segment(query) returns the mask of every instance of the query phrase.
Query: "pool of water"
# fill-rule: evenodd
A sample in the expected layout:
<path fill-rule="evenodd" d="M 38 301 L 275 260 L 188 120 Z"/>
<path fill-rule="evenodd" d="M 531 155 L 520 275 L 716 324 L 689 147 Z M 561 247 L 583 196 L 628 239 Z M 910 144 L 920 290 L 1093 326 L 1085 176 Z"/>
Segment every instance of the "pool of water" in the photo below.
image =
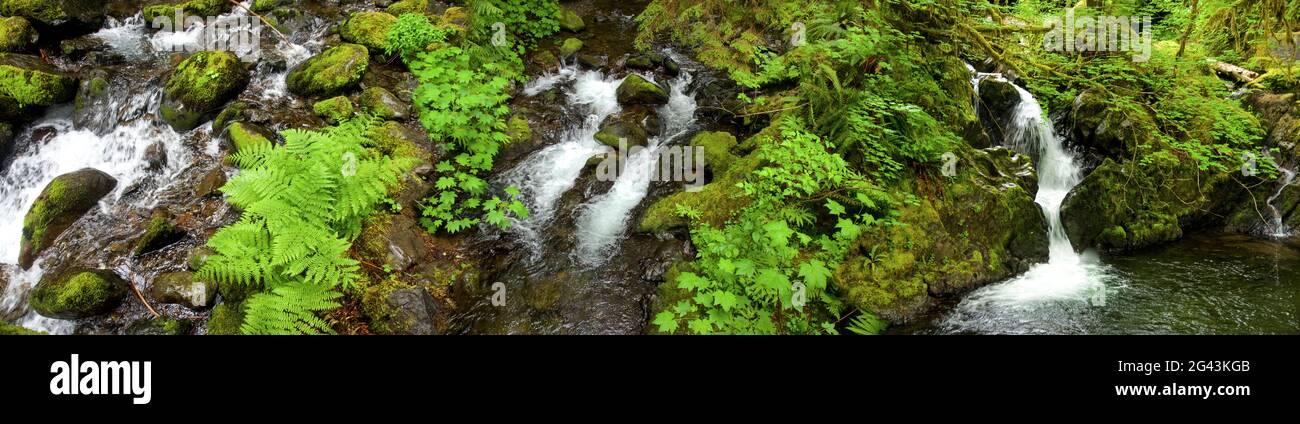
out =
<path fill-rule="evenodd" d="M 940 312 L 919 323 L 895 329 L 894 333 L 948 334 L 1300 334 L 1300 244 L 1235 235 L 1195 235 L 1173 244 L 1135 253 L 1094 258 L 1093 273 L 1105 286 L 1104 292 L 1077 298 L 1050 298 L 1029 302 L 971 305 L 970 299 L 980 297 L 978 289 L 963 300 L 939 308 Z"/>

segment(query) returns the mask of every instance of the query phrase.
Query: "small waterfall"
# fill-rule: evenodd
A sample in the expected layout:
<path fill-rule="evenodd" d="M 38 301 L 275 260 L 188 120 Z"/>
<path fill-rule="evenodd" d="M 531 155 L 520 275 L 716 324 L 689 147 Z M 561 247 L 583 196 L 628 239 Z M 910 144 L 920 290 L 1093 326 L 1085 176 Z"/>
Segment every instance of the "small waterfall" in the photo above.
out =
<path fill-rule="evenodd" d="M 662 149 L 689 131 L 695 123 L 696 100 L 685 91 L 692 79 L 689 74 L 684 74 L 670 83 L 669 102 L 657 110 L 665 126 L 662 135 L 650 138 L 645 149 L 640 149 L 627 158 L 624 166 L 610 191 L 594 199 L 585 206 L 578 221 L 579 240 L 576 253 L 579 260 L 589 265 L 599 265 L 608 259 L 610 249 L 614 246 L 624 233 L 630 213 L 646 196 L 656 173 L 660 171 L 660 153 Z"/>
<path fill-rule="evenodd" d="M 1279 167 L 1278 169 L 1282 174 L 1282 183 L 1275 193 L 1268 198 L 1265 202 L 1271 212 L 1273 220 L 1271 227 L 1268 229 L 1269 235 L 1275 238 L 1283 238 L 1289 236 L 1290 230 L 1285 224 L 1283 215 L 1274 202 L 1280 197 L 1284 190 L 1292 184 L 1296 176 L 1296 172 L 1288 169 Z"/>
<path fill-rule="evenodd" d="M 1075 252 L 1062 225 L 1060 214 L 1061 204 L 1068 193 L 1080 180 L 1080 168 L 1073 153 L 1066 149 L 1049 122 L 1045 119 L 1040 104 L 1025 89 L 1014 85 L 1020 97 L 1003 144 L 1036 158 L 1039 181 L 1035 202 L 1041 207 L 1048 223 L 1049 261 L 1033 267 L 1021 276 L 977 290 L 966 297 L 942 324 L 943 331 L 1009 333 L 1040 332 L 1047 321 L 1038 319 L 1042 313 L 1051 313 L 1061 302 L 1099 306 L 1105 303 L 1107 269 L 1089 255 L 1081 255 Z"/>
<path fill-rule="evenodd" d="M 514 168 L 502 174 L 504 184 L 518 187 L 531 213 L 528 219 L 518 222 L 512 228 L 525 243 L 538 250 L 541 242 L 538 234 L 554 217 L 555 205 L 563 194 L 573 188 L 588 159 L 594 155 L 607 151 L 608 147 L 594 140 L 594 136 L 605 119 L 621 110 L 615 92 L 622 79 L 613 79 L 597 71 L 579 70 L 576 65 L 566 65 L 556 73 L 544 75 L 525 87 L 525 94 L 545 92 L 559 83 L 572 81 L 572 86 L 567 92 L 569 102 L 579 107 L 583 118 L 567 129 L 559 142 L 534 153 Z"/>

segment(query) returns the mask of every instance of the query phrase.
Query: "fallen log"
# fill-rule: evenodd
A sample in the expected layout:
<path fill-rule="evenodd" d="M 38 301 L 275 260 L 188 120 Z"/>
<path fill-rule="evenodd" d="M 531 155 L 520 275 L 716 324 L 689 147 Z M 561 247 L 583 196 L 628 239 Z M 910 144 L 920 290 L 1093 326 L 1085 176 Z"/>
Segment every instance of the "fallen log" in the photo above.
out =
<path fill-rule="evenodd" d="M 1258 73 L 1230 63 L 1219 61 L 1215 61 L 1211 60 L 1209 64 L 1211 68 L 1221 77 L 1228 78 L 1242 84 L 1247 84 L 1260 77 Z"/>

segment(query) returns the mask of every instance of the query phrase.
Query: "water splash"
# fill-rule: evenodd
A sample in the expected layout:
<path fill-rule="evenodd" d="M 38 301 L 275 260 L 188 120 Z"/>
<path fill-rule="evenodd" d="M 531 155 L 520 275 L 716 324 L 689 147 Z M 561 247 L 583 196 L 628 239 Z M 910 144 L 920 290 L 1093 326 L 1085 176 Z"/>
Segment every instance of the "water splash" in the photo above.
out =
<path fill-rule="evenodd" d="M 1284 238 L 1290 236 L 1290 229 L 1285 223 L 1283 215 L 1274 202 L 1282 195 L 1283 191 L 1293 183 L 1296 176 L 1296 172 L 1288 169 L 1279 167 L 1278 170 L 1283 174 L 1281 179 L 1282 183 L 1275 193 L 1270 196 L 1265 202 L 1272 213 L 1272 221 L 1271 226 L 1268 231 L 1270 236 L 1276 238 Z"/>

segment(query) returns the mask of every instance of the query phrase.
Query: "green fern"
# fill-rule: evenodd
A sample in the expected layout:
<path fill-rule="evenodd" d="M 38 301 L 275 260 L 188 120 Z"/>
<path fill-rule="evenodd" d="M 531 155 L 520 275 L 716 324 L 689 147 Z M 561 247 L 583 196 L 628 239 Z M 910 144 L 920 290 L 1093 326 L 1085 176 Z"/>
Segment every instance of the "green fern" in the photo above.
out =
<path fill-rule="evenodd" d="M 320 334 L 330 330 L 314 313 L 337 307 L 335 287 L 348 287 L 358 279 L 359 264 L 346 256 L 352 241 L 360 232 L 362 220 L 386 198 L 387 190 L 418 161 L 408 157 L 392 158 L 375 154 L 363 147 L 367 133 L 378 121 L 365 116 L 319 131 L 283 130 L 284 145 L 245 149 L 231 156 L 231 162 L 243 170 L 222 188 L 229 203 L 244 210 L 239 220 L 215 233 L 207 244 L 217 252 L 201 267 L 198 276 L 222 284 L 249 286 L 262 290 L 246 301 L 246 319 L 241 331 L 247 334 Z"/>

